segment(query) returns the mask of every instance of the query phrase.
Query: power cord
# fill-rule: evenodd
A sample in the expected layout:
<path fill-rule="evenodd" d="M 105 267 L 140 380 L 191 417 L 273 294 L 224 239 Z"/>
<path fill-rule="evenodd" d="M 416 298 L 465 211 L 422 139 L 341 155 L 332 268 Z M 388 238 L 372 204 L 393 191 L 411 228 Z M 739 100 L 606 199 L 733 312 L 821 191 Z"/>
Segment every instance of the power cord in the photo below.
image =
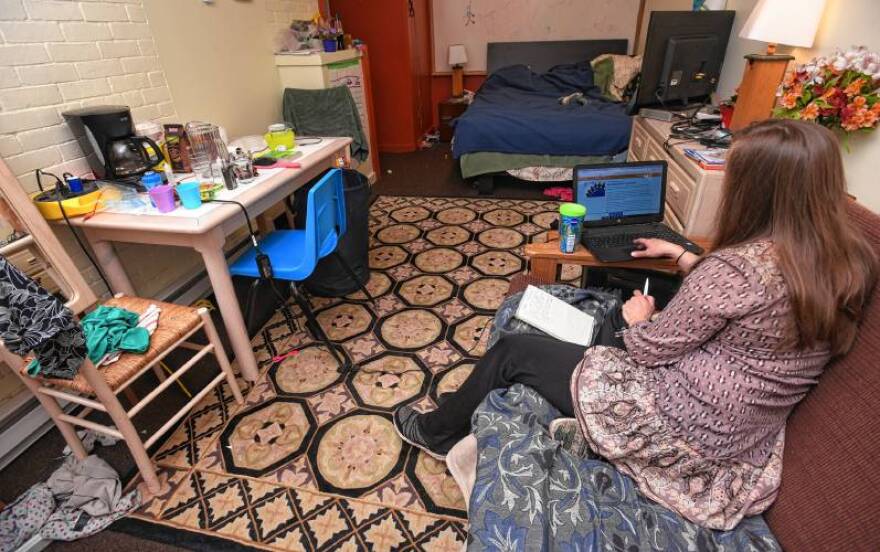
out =
<path fill-rule="evenodd" d="M 78 235 L 71 223 L 63 204 L 64 192 L 65 186 L 61 178 L 52 173 L 36 169 L 35 173 L 38 186 L 41 191 L 45 191 L 42 184 L 42 175 L 50 176 L 56 180 L 56 184 L 54 192 L 61 214 L 70 232 L 84 254 L 95 269 L 98 275 L 109 291 L 112 293 L 112 287 L 97 263 L 91 255 L 83 242 Z"/>
<path fill-rule="evenodd" d="M 261 249 L 257 236 L 246 207 L 240 202 L 233 200 L 229 200 L 211 199 L 210 203 L 217 203 L 235 205 L 240 208 L 244 216 L 248 229 L 249 234 L 256 253 L 255 259 L 261 279 L 268 281 L 271 289 L 276 298 L 280 303 L 282 309 L 282 313 L 290 329 L 296 328 L 300 328 L 294 317 L 291 315 L 287 306 L 287 301 L 280 292 L 275 283 L 273 270 L 270 257 Z"/>

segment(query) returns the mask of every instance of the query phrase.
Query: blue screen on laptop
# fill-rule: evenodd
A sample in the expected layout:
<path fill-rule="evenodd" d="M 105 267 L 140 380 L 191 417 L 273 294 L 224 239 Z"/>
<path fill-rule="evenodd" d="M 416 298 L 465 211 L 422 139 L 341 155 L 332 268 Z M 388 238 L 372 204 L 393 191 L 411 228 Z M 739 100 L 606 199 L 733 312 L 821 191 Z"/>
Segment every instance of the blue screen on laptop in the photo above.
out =
<path fill-rule="evenodd" d="M 587 208 L 585 220 L 589 222 L 618 219 L 635 216 L 656 214 L 661 212 L 661 204 L 663 181 L 663 164 L 608 167 L 580 167 L 576 175 L 576 201 Z"/>

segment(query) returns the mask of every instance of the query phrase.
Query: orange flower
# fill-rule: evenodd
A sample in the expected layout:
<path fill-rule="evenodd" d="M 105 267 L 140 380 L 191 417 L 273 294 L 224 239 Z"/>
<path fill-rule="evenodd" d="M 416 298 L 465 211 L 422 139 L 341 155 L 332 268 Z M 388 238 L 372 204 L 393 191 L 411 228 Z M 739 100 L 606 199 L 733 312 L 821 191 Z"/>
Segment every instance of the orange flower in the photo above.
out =
<path fill-rule="evenodd" d="M 880 114 L 880 101 L 878 101 L 871 107 L 871 111 L 875 113 Z"/>
<path fill-rule="evenodd" d="M 855 108 L 864 108 L 867 102 L 866 98 L 863 96 L 856 96 L 852 101 L 850 105 L 854 107 Z"/>
<path fill-rule="evenodd" d="M 845 89 L 844 92 L 849 96 L 854 96 L 860 93 L 862 88 L 866 82 L 864 78 L 858 78 L 850 83 Z"/>
<path fill-rule="evenodd" d="M 803 120 L 809 121 L 814 120 L 818 117 L 819 113 L 819 107 L 814 103 L 810 103 L 801 111 L 800 115 Z"/>
<path fill-rule="evenodd" d="M 783 81 L 783 85 L 785 88 L 789 88 L 795 83 L 796 79 L 796 73 L 792 71 L 785 74 Z"/>
<path fill-rule="evenodd" d="M 861 128 L 873 128 L 877 123 L 880 116 L 877 112 L 873 111 L 866 111 L 865 114 L 864 119 L 861 124 Z"/>
<path fill-rule="evenodd" d="M 792 93 L 788 93 L 783 96 L 781 103 L 782 106 L 787 109 L 791 109 L 795 107 L 797 103 L 798 96 L 797 96 Z"/>
<path fill-rule="evenodd" d="M 800 98 L 803 94 L 803 85 L 799 82 L 797 85 L 793 87 L 790 93 L 795 95 L 795 97 Z"/>

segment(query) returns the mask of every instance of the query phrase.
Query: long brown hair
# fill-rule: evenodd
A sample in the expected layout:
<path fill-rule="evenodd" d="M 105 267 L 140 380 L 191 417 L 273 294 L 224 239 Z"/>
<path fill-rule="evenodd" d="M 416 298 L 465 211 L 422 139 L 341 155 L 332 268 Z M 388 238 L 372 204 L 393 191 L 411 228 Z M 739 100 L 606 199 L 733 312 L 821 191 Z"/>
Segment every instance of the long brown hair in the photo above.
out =
<path fill-rule="evenodd" d="M 753 124 L 737 133 L 727 159 L 724 188 L 714 248 L 722 248 L 762 239 L 771 241 L 788 290 L 798 331 L 798 347 L 811 347 L 827 343 L 833 355 L 848 352 L 854 340 L 865 302 L 876 280 L 877 257 L 864 237 L 848 220 L 846 206 L 848 200 L 839 143 L 832 132 L 816 124 L 790 120 L 768 120 Z"/>

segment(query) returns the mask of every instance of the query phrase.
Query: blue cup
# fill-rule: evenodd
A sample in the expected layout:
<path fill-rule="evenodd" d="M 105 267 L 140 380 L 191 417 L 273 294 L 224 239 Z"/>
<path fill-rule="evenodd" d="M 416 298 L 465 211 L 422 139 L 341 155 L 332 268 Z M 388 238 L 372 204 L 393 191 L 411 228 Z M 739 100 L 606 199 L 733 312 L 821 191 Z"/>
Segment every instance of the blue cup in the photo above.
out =
<path fill-rule="evenodd" d="M 147 171 L 143 173 L 140 182 L 148 192 L 155 187 L 163 184 L 162 177 L 157 172 L 151 171 Z M 156 207 L 155 201 L 153 199 L 150 195 L 150 200 L 153 207 Z"/>
<path fill-rule="evenodd" d="M 198 209 L 202 204 L 202 202 L 199 182 L 183 182 L 176 185 L 176 190 L 183 206 L 187 209 Z"/>

